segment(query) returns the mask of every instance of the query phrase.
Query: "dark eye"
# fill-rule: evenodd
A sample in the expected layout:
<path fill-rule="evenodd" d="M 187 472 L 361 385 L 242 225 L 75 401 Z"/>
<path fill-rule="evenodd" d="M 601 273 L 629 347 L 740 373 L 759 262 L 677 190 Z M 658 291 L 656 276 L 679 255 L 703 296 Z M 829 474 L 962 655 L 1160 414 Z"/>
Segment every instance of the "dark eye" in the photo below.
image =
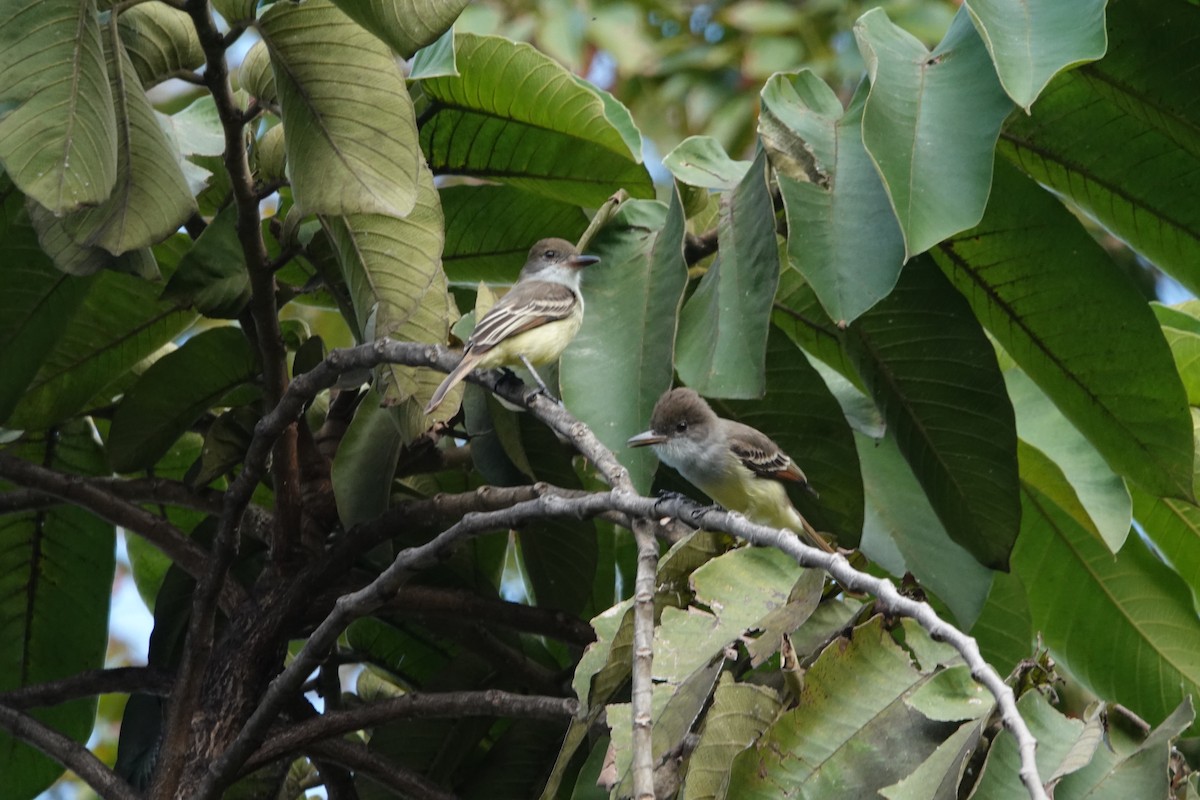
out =
<path fill-rule="evenodd" d="M 544 257 L 549 260 L 556 260 L 558 256 L 557 251 L 553 250 L 548 250 L 544 252 Z"/>
<path fill-rule="evenodd" d="M 676 423 L 675 428 L 677 432 L 681 433 L 687 430 L 688 424 L 686 420 L 681 420 Z"/>

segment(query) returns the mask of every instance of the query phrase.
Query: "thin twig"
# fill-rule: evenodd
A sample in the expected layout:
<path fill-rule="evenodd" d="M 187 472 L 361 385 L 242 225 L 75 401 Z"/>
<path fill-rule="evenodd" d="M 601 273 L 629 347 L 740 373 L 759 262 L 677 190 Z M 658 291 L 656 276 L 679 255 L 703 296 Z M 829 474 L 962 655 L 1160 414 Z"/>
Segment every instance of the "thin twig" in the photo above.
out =
<path fill-rule="evenodd" d="M 439 787 L 413 771 L 400 767 L 361 744 L 341 739 L 332 739 L 307 746 L 306 751 L 310 756 L 339 764 L 352 770 L 363 773 L 400 796 L 420 798 L 424 800 L 457 800 L 457 796 Z"/>
<path fill-rule="evenodd" d="M 588 623 L 562 611 L 510 602 L 496 598 L 487 598 L 463 591 L 428 586 L 406 586 L 385 606 L 393 612 L 405 616 L 447 616 L 461 620 L 478 620 L 490 625 L 498 624 L 515 630 L 543 635 L 583 647 L 596 640 L 595 632 Z"/>
<path fill-rule="evenodd" d="M 89 670 L 58 680 L 23 687 L 0 693 L 0 704 L 19 710 L 41 706 L 52 706 L 75 699 L 113 693 L 128 694 L 135 692 L 161 696 L 169 692 L 171 679 L 168 674 L 156 668 L 146 667 L 126 667 L 120 668 Z"/>
<path fill-rule="evenodd" d="M 403 719 L 430 719 L 480 717 L 519 718 L 567 722 L 578 710 L 578 701 L 568 698 L 523 695 L 497 690 L 442 693 L 414 693 L 349 710 L 328 713 L 273 732 L 263 747 L 248 760 L 242 771 L 250 771 L 283 756 L 306 748 L 316 742 Z"/>
<path fill-rule="evenodd" d="M 92 788 L 103 800 L 140 800 L 137 793 L 84 746 L 24 713 L 4 705 L 0 705 L 0 729 L 6 730 L 15 738 L 31 745 L 58 763 L 71 770 Z"/>

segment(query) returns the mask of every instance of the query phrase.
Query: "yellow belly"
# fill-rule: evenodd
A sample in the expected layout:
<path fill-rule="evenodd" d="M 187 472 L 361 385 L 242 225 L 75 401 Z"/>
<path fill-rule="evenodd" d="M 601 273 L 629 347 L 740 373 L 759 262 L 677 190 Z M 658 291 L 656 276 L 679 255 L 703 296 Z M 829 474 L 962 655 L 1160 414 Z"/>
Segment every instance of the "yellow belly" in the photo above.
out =
<path fill-rule="evenodd" d="M 504 366 L 518 366 L 522 355 L 536 366 L 551 363 L 558 360 L 562 353 L 577 333 L 582 323 L 582 308 L 579 312 L 563 319 L 553 321 L 521 333 L 504 340 L 482 356 L 475 366 L 479 369 L 486 369 Z"/>
<path fill-rule="evenodd" d="M 780 482 L 755 476 L 747 469 L 739 464 L 737 477 L 708 483 L 699 487 L 715 501 L 726 509 L 740 513 L 753 522 L 772 527 L 786 528 L 802 533 L 802 525 L 798 514 L 792 505 L 785 488 Z"/>

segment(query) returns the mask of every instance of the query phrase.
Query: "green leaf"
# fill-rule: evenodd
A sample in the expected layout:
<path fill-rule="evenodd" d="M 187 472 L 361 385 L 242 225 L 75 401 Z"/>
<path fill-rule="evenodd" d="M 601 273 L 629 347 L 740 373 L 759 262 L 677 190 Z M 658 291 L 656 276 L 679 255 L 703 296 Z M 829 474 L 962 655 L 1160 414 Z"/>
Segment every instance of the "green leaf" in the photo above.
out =
<path fill-rule="evenodd" d="M 410 62 L 409 79 L 413 81 L 434 77 L 457 76 L 455 36 L 452 26 L 435 41 L 425 46 L 415 54 Z"/>
<path fill-rule="evenodd" d="M 266 42 L 260 39 L 248 49 L 238 69 L 237 77 L 239 86 L 261 102 L 272 105 L 278 105 L 279 99 L 272 67 L 271 55 Z"/>
<path fill-rule="evenodd" d="M 1193 455 L 1190 418 L 1185 393 L 1158 324 L 1128 278 L 1054 198 L 1006 166 L 998 165 L 993 200 L 981 225 L 940 245 L 932 254 L 991 333 L 1116 470 L 1155 494 L 1191 499 Z"/>
<path fill-rule="evenodd" d="M 978 617 L 985 601 L 992 573 L 962 546 L 950 537 L 897 446 L 894 435 L 874 441 L 860 434 L 855 436 L 866 501 L 865 516 L 860 547 L 869 558 L 896 577 L 909 573 L 950 608 L 960 625 L 967 627 Z"/>
<path fill-rule="evenodd" d="M 879 794 L 888 800 L 956 800 L 959 796 L 959 783 L 968 761 L 979 744 L 984 722 L 971 720 L 965 723 L 933 752 L 920 766 L 902 780 L 893 785 L 879 790 Z"/>
<path fill-rule="evenodd" d="M 862 115 L 867 85 L 861 84 L 845 114 L 833 91 L 812 72 L 802 71 L 793 75 L 773 75 L 762 91 L 763 114 L 759 126 L 774 166 L 788 221 L 788 260 L 807 280 L 832 318 L 844 327 L 889 293 L 895 284 L 905 258 L 904 241 L 883 185 L 862 143 Z"/>
<path fill-rule="evenodd" d="M 794 505 L 817 530 L 832 533 L 843 547 L 857 547 L 863 527 L 864 499 L 863 482 L 853 435 L 840 406 L 818 373 L 781 331 L 772 326 L 766 348 L 766 393 L 760 401 L 717 401 L 712 404 L 720 414 L 752 426 L 767 434 L 801 466 L 819 497 L 802 490 L 789 492 Z M 639 430 L 648 426 L 648 414 Z"/>
<path fill-rule="evenodd" d="M 0 650 L 0 692 L 50 681 L 103 667 L 107 642 L 108 610 L 114 571 L 115 535 L 113 525 L 82 509 L 66 504 L 0 516 L 0 639 L 6 643 Z M 6 449 L 6 453 L 56 470 L 83 475 L 101 475 L 107 472 L 102 454 L 89 425 L 80 421 L 63 426 L 51 437 L 24 441 Z M 63 773 L 63 766 L 4 733 L 0 733 L 0 772 L 4 777 L 5 797 L 35 797 Z M 33 710 L 31 715 L 79 743 L 85 742 L 92 730 L 96 709 L 95 698 L 86 698 Z"/>
<path fill-rule="evenodd" d="M 1188 502 L 1171 498 L 1153 497 L 1135 488 L 1131 491 L 1135 516 L 1145 532 L 1165 559 L 1191 590 L 1196 607 L 1200 610 L 1200 507 Z"/>
<path fill-rule="evenodd" d="M 286 180 L 286 158 L 285 131 L 283 125 L 275 125 L 266 131 L 256 142 L 254 153 L 256 173 L 260 180 L 272 182 Z"/>
<path fill-rule="evenodd" d="M 0 163 L 21 191 L 58 214 L 103 202 L 113 190 L 117 176 L 117 126 L 95 5 L 92 0 L 40 0 L 35 3 L 6 3 L 0 11 L 0 75 L 4 76 L 4 112 L 0 117 Z"/>
<path fill-rule="evenodd" d="M 255 16 L 255 12 L 258 5 L 258 0 L 213 0 L 212 5 L 229 24 L 253 20 Z"/>
<path fill-rule="evenodd" d="M 171 77 L 173 73 L 182 70 L 193 70 L 205 63 L 205 57 L 192 20 L 184 10 L 162 3 L 143 3 L 126 9 L 118 16 L 118 27 L 120 38 L 142 85 L 149 88 Z"/>
<path fill-rule="evenodd" d="M 1191 697 L 1184 699 L 1171 715 L 1140 741 L 1114 725 L 1106 726 L 1106 746 L 1097 748 L 1095 756 L 1088 765 L 1065 777 L 1055 790 L 1055 797 L 1064 800 L 1104 797 L 1170 797 L 1169 777 L 1172 754 L 1172 741 L 1181 736 L 1196 719 Z"/>
<path fill-rule="evenodd" d="M 549 608 L 575 615 L 589 616 L 598 610 L 591 602 L 599 558 L 596 527 L 591 521 L 562 518 L 538 521 L 523 527 L 518 534 L 527 575 L 539 607 Z M 562 448 L 560 440 L 554 432 L 527 414 L 519 414 L 520 445 L 534 479 L 569 489 L 583 489 L 582 484 L 575 471 L 570 455 Z"/>
<path fill-rule="evenodd" d="M 725 191 L 736 188 L 752 165 L 752 162 L 732 159 L 726 152 L 719 141 L 710 136 L 689 136 L 663 157 L 663 164 L 679 181 L 694 186 Z"/>
<path fill-rule="evenodd" d="M 992 178 L 993 153 L 1002 122 L 1013 108 L 993 70 L 987 51 L 962 7 L 943 40 L 931 53 L 916 39 L 891 23 L 883 9 L 872 9 L 856 22 L 854 32 L 867 65 L 871 86 L 863 114 L 862 131 L 864 145 L 876 165 L 904 235 L 906 258 L 925 251 L 946 237 L 977 224 L 984 213 Z"/>
<path fill-rule="evenodd" d="M 4 176 L 0 177 L 0 260 L 5 266 L 0 272 L 0 374 L 5 378 L 0 383 L 0 424 L 6 420 L 47 356 L 66 330 L 66 323 L 83 301 L 94 279 L 69 276 L 56 269 L 39 246 L 36 234 L 24 209 L 24 200 Z"/>
<path fill-rule="evenodd" d="M 514 283 L 531 246 L 542 238 L 556 237 L 575 242 L 587 227 L 587 218 L 578 206 L 553 200 L 511 186 L 498 185 L 446 186 L 439 190 L 444 211 L 446 244 L 442 259 L 450 283 L 474 286 L 481 281 L 491 284 Z M 585 280 L 593 268 L 584 271 Z"/>
<path fill-rule="evenodd" d="M 451 28 L 454 21 L 468 4 L 466 0 L 334 0 L 335 4 L 346 14 L 405 58 L 411 58 L 418 50 L 435 41 Z"/>
<path fill-rule="evenodd" d="M 162 299 L 177 301 L 193 306 L 205 316 L 230 319 L 236 319 L 251 297 L 249 274 L 236 229 L 237 209 L 231 203 L 211 221 L 182 258 L 177 269 L 162 292 Z"/>
<path fill-rule="evenodd" d="M 435 173 L 464 175 L 499 181 L 569 203 L 597 206 L 622 187 L 633 197 L 653 197 L 650 176 L 640 162 L 640 153 L 631 152 L 619 118 L 613 118 L 605 98 L 592 88 L 579 84 L 569 72 L 531 47 L 501 38 L 460 34 L 456 36 L 456 60 L 460 75 L 426 79 L 417 84 L 421 145 Z"/>
<path fill-rule="evenodd" d="M 601 257 L 601 262 L 584 271 L 582 291 L 587 306 L 581 330 L 561 358 L 560 379 L 563 400 L 576 416 L 588 424 L 604 445 L 612 450 L 628 470 L 637 492 L 648 492 L 658 463 L 652 452 L 625 447 L 628 437 L 646 428 L 653 405 L 672 383 L 676 320 L 688 274 L 683 255 L 685 222 L 678 194 L 672 190 L 669 208 L 656 201 L 632 200 L 621 205 L 612 221 L 593 239 L 587 250 Z"/>
<path fill-rule="evenodd" d="M 131 472 L 151 466 L 168 451 L 172 444 L 210 407 L 220 405 L 222 398 L 237 387 L 254 380 L 258 372 L 257 356 L 242 331 L 235 327 L 221 327 L 202 332 L 191 338 L 178 349 L 162 357 L 150 366 L 117 406 L 107 442 L 110 463 L 116 472 Z"/>
<path fill-rule="evenodd" d="M 825 311 L 811 286 L 795 268 L 785 268 L 780 270 L 780 284 L 776 295 L 772 320 L 800 348 L 819 359 L 857 388 L 865 390 L 862 380 L 842 345 L 843 333 Z"/>
<path fill-rule="evenodd" d="M 43 253 L 51 258 L 58 269 L 71 275 L 86 276 L 106 268 L 143 275 L 149 279 L 158 279 L 157 265 L 148 250 L 144 248 L 117 257 L 100 247 L 81 245 L 72 238 L 67 229 L 67 218 L 56 215 L 27 198 L 26 210 L 29 221 L 35 230 Z"/>
<path fill-rule="evenodd" d="M 64 220 L 65 229 L 77 243 L 86 247 L 101 247 L 115 255 L 149 246 L 167 237 L 198 209 L 179 165 L 180 156 L 168 140 L 147 98 L 128 54 L 116 35 L 116 27 L 111 25 L 103 39 L 112 94 L 117 112 L 117 182 L 113 193 L 94 208 L 79 211 Z"/>
<path fill-rule="evenodd" d="M 440 343 L 447 340 L 452 308 L 440 259 L 444 235 L 439 197 L 430 172 L 421 166 L 417 202 L 411 213 L 402 218 L 378 214 L 362 214 L 322 217 L 321 222 L 334 245 L 361 329 L 357 332 L 365 342 L 387 337 L 403 341 Z M 381 367 L 383 403 L 396 404 L 415 398 L 423 406 L 444 377 L 435 371 L 395 365 Z M 448 404 L 433 415 L 443 420 L 454 413 L 454 404 Z"/>
<path fill-rule="evenodd" d="M 1039 691 L 1027 691 L 1018 702 L 1018 710 L 1037 741 L 1036 760 L 1039 776 L 1049 777 L 1063 762 L 1085 731 L 1084 723 L 1064 716 L 1054 709 Z M 972 800 L 1016 800 L 1029 796 L 1022 783 L 1019 774 L 1020 764 L 1018 750 L 1011 733 L 1006 730 L 999 733 L 989 749 L 980 780 L 971 796 Z"/>
<path fill-rule="evenodd" d="M 779 255 L 776 243 L 773 206 L 767 184 L 765 152 L 760 152 L 736 191 L 722 195 L 718 225 L 719 254 L 680 313 L 676 367 L 682 381 L 705 396 L 747 399 L 762 397 L 765 387 L 765 349 L 774 297 L 779 280 Z"/>
<path fill-rule="evenodd" d="M 780 699 L 775 691 L 767 687 L 734 682 L 730 673 L 723 673 L 717 686 L 712 705 L 706 713 L 698 744 L 689 759 L 687 771 L 680 795 L 683 800 L 716 800 L 725 796 L 722 789 L 734 757 L 739 753 L 752 745 L 773 721 L 781 707 Z"/>
<path fill-rule="evenodd" d="M 951 538 L 970 552 L 983 566 L 1004 570 L 1020 524 L 1014 416 L 993 349 L 967 305 L 927 257 L 909 262 L 892 293 L 851 325 L 845 343 L 886 418 L 900 448 Z"/>
<path fill-rule="evenodd" d="M 1156 2 L 1152 0 L 1123 0 L 1108 7 L 1110 47 L 1105 58 L 1055 78 L 1035 104 L 1032 116 L 1014 115 L 1001 136 L 998 151 L 1038 182 L 1069 198 L 1070 202 L 1195 292 L 1200 290 L 1200 207 L 1192 201 L 1200 191 L 1200 113 L 1195 107 L 1193 90 L 1177 77 L 1196 65 L 1194 46 L 1200 26 L 1200 9 L 1194 4 Z"/>
<path fill-rule="evenodd" d="M 286 131 L 286 146 L 295 200 L 305 213 L 336 215 L 371 213 L 405 216 L 413 209 L 418 193 L 420 158 L 412 103 L 394 58 L 387 48 L 326 0 L 310 0 L 304 4 L 276 3 L 263 16 L 258 26 L 267 45 Z"/>
<path fill-rule="evenodd" d="M 1088 689 L 1103 699 L 1122 703 L 1153 724 L 1165 718 L 1188 693 L 1195 695 L 1200 687 L 1200 626 L 1190 594 L 1179 577 L 1156 558 L 1136 535 L 1129 537 L 1121 551 L 1113 556 L 1038 484 L 1025 483 L 1022 498 L 1024 512 L 1022 530 L 1012 562 L 1027 591 L 1034 624 L 1055 658 Z M 1046 462 L 1037 466 L 1043 486 L 1054 465 Z M 1058 497 L 1072 490 L 1061 477 L 1053 488 Z M 1027 448 L 1022 454 L 1031 461 L 1045 458 Z"/>
<path fill-rule="evenodd" d="M 158 301 L 158 287 L 136 277 L 105 271 L 90 278 L 91 287 L 82 303 L 66 323 L 57 344 L 41 363 L 38 373 L 25 390 L 7 423 L 10 428 L 43 429 L 79 412 L 102 391 L 120 379 L 132 368 L 180 333 L 195 319 L 195 315 L 181 310 L 176 304 Z"/>
<path fill-rule="evenodd" d="M 1031 617 L 1025 590 L 1019 576 L 1015 574 L 996 573 L 993 577 L 986 601 L 981 612 L 969 632 L 976 639 L 984 659 L 1002 675 L 1009 675 L 1019 662 L 1032 656 L 1034 636 L 1031 627 Z"/>
<path fill-rule="evenodd" d="M 412 438 L 412 433 L 403 421 L 403 409 L 382 407 L 380 394 L 372 387 L 362 401 L 334 457 L 331 470 L 333 487 L 340 519 L 346 529 L 376 518 L 389 507 L 396 468 L 402 449 Z"/>
<path fill-rule="evenodd" d="M 1012 101 L 1027 110 L 1053 77 L 1058 73 L 1082 62 L 1096 60 L 1104 55 L 1107 43 L 1104 21 L 1105 0 L 1075 0 L 1069 3 L 1058 0 L 970 0 L 964 4 L 991 57 L 1001 83 Z"/>
<path fill-rule="evenodd" d="M 1004 371 L 1006 384 L 1016 412 L 1018 435 L 1022 440 L 1039 449 L 1060 467 L 1077 495 L 1097 533 L 1112 553 L 1119 550 L 1129 532 L 1132 515 L 1130 493 L 1122 479 L 1113 472 L 1096 449 L 1062 414 L 1022 369 L 1011 368 Z"/>
<path fill-rule="evenodd" d="M 929 678 L 928 671 L 915 668 L 909 653 L 896 644 L 877 617 L 825 649 L 805 675 L 805 682 L 797 707 L 782 714 L 753 747 L 735 757 L 726 796 L 749 800 L 785 797 L 870 797 L 916 769 L 957 726 L 933 722 L 904 703 L 905 697 Z M 918 636 L 917 629 L 905 628 Z"/>
<path fill-rule="evenodd" d="M 746 547 L 736 549 L 710 560 L 692 574 L 696 605 L 683 609 L 667 607 L 662 610 L 661 624 L 655 631 L 653 672 L 655 680 L 677 684 L 708 663 L 728 646 L 754 628 L 771 612 L 787 604 L 793 587 L 802 576 L 803 570 L 791 557 L 775 549 Z"/>

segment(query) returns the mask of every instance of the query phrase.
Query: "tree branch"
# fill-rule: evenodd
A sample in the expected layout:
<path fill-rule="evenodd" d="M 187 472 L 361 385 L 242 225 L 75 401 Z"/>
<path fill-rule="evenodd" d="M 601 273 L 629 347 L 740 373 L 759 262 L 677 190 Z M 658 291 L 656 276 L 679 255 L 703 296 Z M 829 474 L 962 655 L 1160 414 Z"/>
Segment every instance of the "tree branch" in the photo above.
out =
<path fill-rule="evenodd" d="M 309 745 L 305 752 L 313 757 L 335 763 L 364 774 L 386 787 L 405 797 L 417 797 L 423 800 L 457 800 L 457 796 L 437 786 L 416 773 L 396 765 L 369 749 L 364 745 L 345 740 L 333 739 L 316 744 Z"/>
<path fill-rule="evenodd" d="M 106 800 L 139 800 L 137 793 L 105 765 L 83 745 L 67 737 L 23 712 L 0 704 L 0 728 L 6 730 L 15 738 L 29 744 L 76 774 L 100 796 Z"/>
<path fill-rule="evenodd" d="M 488 624 L 498 624 L 516 630 L 543 635 L 583 647 L 596 640 L 595 632 L 587 622 L 561 611 L 482 597 L 466 592 L 427 586 L 407 586 L 402 589 L 384 606 L 393 612 L 405 616 L 446 616 L 461 620 L 476 620 Z"/>
<path fill-rule="evenodd" d="M 433 719 L 479 717 L 499 717 L 557 721 L 568 721 L 578 710 L 578 701 L 571 698 L 522 695 L 496 690 L 428 694 L 414 693 L 349 710 L 328 713 L 273 732 L 264 745 L 247 762 L 242 771 L 251 771 L 281 757 L 306 748 L 316 742 L 403 719 Z"/>
<path fill-rule="evenodd" d="M 89 670 L 58 680 L 24 687 L 0 693 L 0 703 L 17 711 L 34 707 L 55 705 L 75 699 L 113 693 L 128 694 L 135 692 L 161 696 L 168 694 L 171 683 L 171 676 L 162 670 L 150 667 L 129 667 L 123 668 Z"/>
<path fill-rule="evenodd" d="M 115 496 L 89 479 L 39 466 L 7 453 L 0 452 L 0 476 L 26 488 L 50 495 L 84 509 L 147 540 L 170 558 L 186 572 L 199 580 L 209 574 L 209 558 L 202 548 L 169 522 Z M 216 587 L 215 597 L 223 609 L 229 611 L 247 598 L 245 590 L 234 581 L 224 581 Z"/>

